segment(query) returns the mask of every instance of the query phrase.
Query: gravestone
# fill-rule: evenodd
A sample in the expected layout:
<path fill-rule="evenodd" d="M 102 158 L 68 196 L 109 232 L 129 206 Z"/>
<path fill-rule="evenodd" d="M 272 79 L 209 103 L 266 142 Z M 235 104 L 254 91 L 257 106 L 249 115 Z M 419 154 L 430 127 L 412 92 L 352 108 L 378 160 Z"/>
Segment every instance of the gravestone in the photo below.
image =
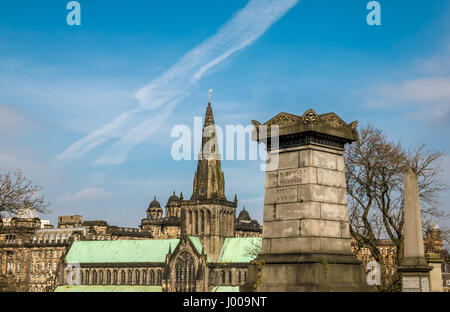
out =
<path fill-rule="evenodd" d="M 404 201 L 403 205 L 404 223 L 404 256 L 398 269 L 401 274 L 402 288 L 402 292 L 430 292 L 430 275 L 429 273 L 432 268 L 427 263 L 425 259 L 421 217 L 420 210 L 420 205 L 418 187 L 418 180 L 416 175 L 412 169 L 409 169 L 405 176 L 404 183 Z"/>
<path fill-rule="evenodd" d="M 356 128 L 357 122 L 347 124 L 334 113 L 318 115 L 314 110 L 310 109 L 300 116 L 285 113 L 281 113 L 263 124 L 253 121 L 255 129 L 252 135 L 253 139 L 266 144 L 268 155 L 266 166 L 262 250 L 249 268 L 248 282 L 242 287 L 241 291 L 367 291 L 372 289 L 366 282 L 366 276 L 363 268 L 351 249 L 346 191 L 345 170 L 343 153 L 345 144 L 358 140 Z"/>

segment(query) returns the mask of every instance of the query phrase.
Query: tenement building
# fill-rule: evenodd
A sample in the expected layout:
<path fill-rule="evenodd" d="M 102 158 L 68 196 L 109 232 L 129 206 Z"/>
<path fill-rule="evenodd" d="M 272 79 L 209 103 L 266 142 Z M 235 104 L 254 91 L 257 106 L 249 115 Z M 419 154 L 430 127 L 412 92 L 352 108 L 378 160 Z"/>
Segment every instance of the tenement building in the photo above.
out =
<path fill-rule="evenodd" d="M 82 221 L 82 216 L 66 216 L 58 217 L 58 227 L 54 228 L 48 224 L 43 227 L 39 218 L 22 213 L 12 218 L 6 224 L 2 222 L 0 216 L 0 291 L 28 291 L 37 292 L 52 291 L 55 286 L 56 277 L 61 267 L 61 261 L 74 240 L 123 240 L 148 239 L 152 237 L 150 233 L 140 229 L 111 226 L 104 221 Z"/>

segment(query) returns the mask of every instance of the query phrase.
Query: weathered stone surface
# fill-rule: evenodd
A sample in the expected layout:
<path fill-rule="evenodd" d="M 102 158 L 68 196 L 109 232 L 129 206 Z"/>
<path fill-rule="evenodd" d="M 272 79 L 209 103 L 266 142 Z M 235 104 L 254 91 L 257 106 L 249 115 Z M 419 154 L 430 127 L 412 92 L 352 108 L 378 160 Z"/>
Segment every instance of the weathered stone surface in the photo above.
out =
<path fill-rule="evenodd" d="M 313 183 L 317 183 L 316 168 L 310 167 L 305 168 L 299 168 L 283 170 L 278 170 L 278 185 L 280 186 L 295 185 Z"/>
<path fill-rule="evenodd" d="M 296 152 L 290 152 L 280 153 L 279 156 L 279 165 L 278 169 L 281 170 L 281 169 L 298 168 L 298 162 L 299 164 L 298 157 L 298 152 L 294 151 Z"/>
<path fill-rule="evenodd" d="M 330 237 L 340 238 L 341 236 L 341 223 L 340 221 L 320 220 L 320 231 L 319 235 L 321 236 Z"/>
<path fill-rule="evenodd" d="M 265 187 L 267 188 L 274 187 L 278 186 L 278 171 L 268 171 L 267 173 L 266 171 Z"/>
<path fill-rule="evenodd" d="M 346 188 L 339 188 L 330 186 L 326 186 L 311 184 L 304 185 L 300 185 L 298 193 L 299 199 L 301 201 L 315 201 L 327 203 L 343 204 L 346 205 L 347 203 L 346 192 Z"/>
<path fill-rule="evenodd" d="M 299 167 L 305 167 L 312 166 L 311 157 L 312 150 L 310 149 L 304 149 L 306 150 L 301 150 L 297 153 L 299 153 Z"/>
<path fill-rule="evenodd" d="M 337 171 L 339 171 L 344 172 L 345 170 L 345 165 L 344 158 L 342 157 L 338 157 L 337 160 Z"/>
<path fill-rule="evenodd" d="M 317 168 L 317 183 L 321 185 L 332 186 L 345 188 L 346 186 L 345 175 L 343 172 L 332 170 L 327 169 Z"/>
<path fill-rule="evenodd" d="M 262 243 L 261 253 L 270 253 L 271 247 L 271 240 L 269 239 L 264 239 L 263 238 Z M 264 234 L 264 227 L 263 229 L 263 236 Z"/>
<path fill-rule="evenodd" d="M 284 237 L 298 237 L 299 233 L 300 220 L 291 220 L 287 221 L 277 221 L 265 222 L 263 230 L 263 237 L 275 238 Z"/>
<path fill-rule="evenodd" d="M 286 253 L 318 252 L 320 249 L 320 241 L 318 237 L 293 237 L 291 238 L 271 238 L 271 253 L 279 254 Z"/>
<path fill-rule="evenodd" d="M 321 220 L 319 219 L 302 219 L 301 222 L 301 235 L 304 236 L 320 236 L 321 230 Z"/>
<path fill-rule="evenodd" d="M 297 197 L 298 187 L 296 186 L 286 186 L 288 187 L 268 188 L 265 191 L 265 196 L 264 203 L 267 204 L 280 203 L 293 202 L 297 202 Z"/>
<path fill-rule="evenodd" d="M 320 218 L 330 220 L 348 221 L 348 209 L 347 205 L 339 204 L 321 203 L 320 206 Z"/>
<path fill-rule="evenodd" d="M 324 237 L 320 237 L 320 248 L 321 252 L 338 253 L 348 253 L 351 247 L 350 244 L 350 239 L 334 238 Z"/>
<path fill-rule="evenodd" d="M 320 202 L 297 202 L 295 203 L 276 204 L 276 218 L 280 220 L 287 220 L 298 219 L 298 220 L 306 218 L 315 218 L 320 219 Z"/>
<path fill-rule="evenodd" d="M 267 204 L 269 205 L 264 205 L 264 211 L 263 220 L 264 222 L 268 221 L 272 221 L 276 219 L 276 217 L 275 204 Z"/>
<path fill-rule="evenodd" d="M 350 238 L 350 233 L 349 222 L 345 221 L 341 221 L 341 237 L 344 238 Z"/>
<path fill-rule="evenodd" d="M 341 156 L 330 153 L 314 150 L 312 150 L 311 154 L 312 162 L 313 166 L 321 168 L 325 168 L 335 170 L 337 169 L 337 158 Z"/>

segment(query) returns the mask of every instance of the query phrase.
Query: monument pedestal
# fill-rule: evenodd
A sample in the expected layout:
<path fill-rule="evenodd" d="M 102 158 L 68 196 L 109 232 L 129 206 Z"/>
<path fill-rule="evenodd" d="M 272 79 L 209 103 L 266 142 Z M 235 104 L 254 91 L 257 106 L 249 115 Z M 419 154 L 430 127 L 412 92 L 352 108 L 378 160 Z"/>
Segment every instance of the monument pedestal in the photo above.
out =
<path fill-rule="evenodd" d="M 366 282 L 366 276 L 363 268 L 355 255 L 351 253 L 344 161 L 344 145 L 358 139 L 355 128 L 356 122 L 348 125 L 333 113 L 318 115 L 310 109 L 301 116 L 281 113 L 262 125 L 270 127 L 259 132 L 260 124 L 253 122 L 257 129 L 252 138 L 266 143 L 268 151 L 264 205 L 262 250 L 249 269 L 248 281 L 240 291 L 368 291 L 372 289 Z M 274 130 L 274 126 L 278 126 L 278 131 Z"/>
<path fill-rule="evenodd" d="M 248 283 L 241 287 L 241 291 L 254 292 L 252 291 L 265 292 L 351 292 L 372 291 L 373 289 L 366 284 L 366 276 L 363 268 L 360 263 L 354 255 L 297 254 L 287 257 L 284 255 L 259 256 L 255 261 L 256 264 L 250 266 L 248 274 Z"/>

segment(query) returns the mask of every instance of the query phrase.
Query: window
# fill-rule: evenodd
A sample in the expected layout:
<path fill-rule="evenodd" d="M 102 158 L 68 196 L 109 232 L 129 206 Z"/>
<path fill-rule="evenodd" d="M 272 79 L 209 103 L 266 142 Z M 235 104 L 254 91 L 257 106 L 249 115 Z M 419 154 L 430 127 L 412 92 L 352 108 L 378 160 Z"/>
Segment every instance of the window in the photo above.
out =
<path fill-rule="evenodd" d="M 191 255 L 186 252 L 183 252 L 176 261 L 175 269 L 176 279 L 175 287 L 176 291 L 180 292 L 191 291 L 195 291 L 195 270 L 194 261 Z M 160 277 L 161 271 L 158 271 L 158 283 L 162 282 Z"/>
<path fill-rule="evenodd" d="M 106 272 L 106 284 L 109 285 L 111 284 L 111 272 L 112 271 L 108 270 Z"/>
<path fill-rule="evenodd" d="M 160 285 L 162 284 L 162 273 L 159 269 L 157 275 L 157 284 Z"/>
<path fill-rule="evenodd" d="M 225 271 L 221 271 L 221 275 L 222 279 L 221 280 L 222 284 L 225 284 L 226 280 L 226 276 L 225 273 L 226 275 Z"/>
<path fill-rule="evenodd" d="M 241 271 L 238 271 L 238 282 L 240 285 L 241 281 Z"/>
<path fill-rule="evenodd" d="M 137 269 L 135 272 L 135 284 L 138 285 L 140 284 L 140 273 Z"/>
<path fill-rule="evenodd" d="M 92 271 L 92 284 L 95 285 L 97 284 L 97 273 L 94 269 L 94 271 Z"/>
<path fill-rule="evenodd" d="M 232 273 L 230 270 L 228 273 L 228 281 L 231 285 L 232 281 Z"/>
<path fill-rule="evenodd" d="M 102 285 L 103 285 L 104 274 L 103 271 L 100 271 L 99 274 L 99 284 Z"/>
<path fill-rule="evenodd" d="M 85 274 L 85 284 L 88 285 L 89 285 L 89 271 L 86 271 Z"/>
<path fill-rule="evenodd" d="M 155 274 L 153 270 L 151 270 L 150 273 L 150 284 L 153 285 L 155 284 Z"/>
<path fill-rule="evenodd" d="M 117 285 L 118 281 L 118 274 L 117 270 L 114 270 L 113 275 L 113 284 L 116 285 Z"/>
<path fill-rule="evenodd" d="M 123 285 L 125 285 L 125 271 L 121 271 L 121 280 L 120 284 Z"/>
<path fill-rule="evenodd" d="M 145 285 L 147 284 L 147 271 L 143 271 L 142 276 L 142 284 Z"/>
<path fill-rule="evenodd" d="M 132 284 L 132 271 L 130 270 L 128 270 L 127 278 L 128 280 L 127 279 L 127 284 L 130 285 Z"/>

